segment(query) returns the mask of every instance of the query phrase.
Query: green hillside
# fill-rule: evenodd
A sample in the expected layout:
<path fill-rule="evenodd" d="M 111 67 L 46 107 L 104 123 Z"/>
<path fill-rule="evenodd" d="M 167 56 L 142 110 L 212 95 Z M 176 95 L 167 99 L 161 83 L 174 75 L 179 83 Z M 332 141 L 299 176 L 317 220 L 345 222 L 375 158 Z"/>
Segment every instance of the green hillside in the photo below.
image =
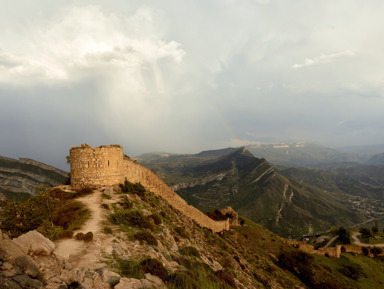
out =
<path fill-rule="evenodd" d="M 328 230 L 331 225 L 348 226 L 367 220 L 362 214 L 354 212 L 351 207 L 344 203 L 336 194 L 303 184 L 285 177 L 279 173 L 264 159 L 255 158 L 246 148 L 239 148 L 200 153 L 196 155 L 169 155 L 155 159 L 152 163 L 148 157 L 145 161 L 138 157 L 141 163 L 151 168 L 169 185 L 173 185 L 173 189 L 191 204 L 204 211 L 209 211 L 227 206 L 231 206 L 242 215 L 283 236 L 293 235 L 297 237 L 308 232 L 308 227 L 311 223 L 316 231 Z"/>

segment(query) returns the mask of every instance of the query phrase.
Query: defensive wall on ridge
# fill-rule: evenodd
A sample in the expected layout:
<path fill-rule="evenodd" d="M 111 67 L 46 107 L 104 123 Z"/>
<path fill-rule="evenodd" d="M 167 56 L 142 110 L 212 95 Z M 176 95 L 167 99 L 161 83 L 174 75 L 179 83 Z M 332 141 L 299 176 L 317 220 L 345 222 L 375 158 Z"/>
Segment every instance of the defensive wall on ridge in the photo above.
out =
<path fill-rule="evenodd" d="M 342 252 L 343 253 L 347 253 L 364 255 L 363 248 L 363 247 L 355 245 L 343 244 L 345 245 L 337 245 L 333 247 L 314 249 L 314 246 L 302 241 L 283 239 L 286 242 L 292 246 L 308 253 L 317 255 L 326 256 L 337 258 L 340 258 Z M 381 253 L 376 256 L 383 256 L 384 254 L 384 253 Z M 374 247 L 374 245 L 371 246 Z"/>
<path fill-rule="evenodd" d="M 88 145 L 82 145 L 79 147 L 72 147 L 70 150 L 71 176 L 71 185 L 76 188 L 82 186 L 100 187 L 105 186 L 113 186 L 124 182 L 125 178 L 129 181 L 133 183 L 139 182 L 148 190 L 160 196 L 164 199 L 172 206 L 197 223 L 201 226 L 208 228 L 215 232 L 221 232 L 230 228 L 229 219 L 222 221 L 216 221 L 210 218 L 196 208 L 187 204 L 187 202 L 178 195 L 171 189 L 159 178 L 148 169 L 135 162 L 128 158 L 124 157 L 123 148 L 119 145 L 102 146 L 95 148 Z"/>

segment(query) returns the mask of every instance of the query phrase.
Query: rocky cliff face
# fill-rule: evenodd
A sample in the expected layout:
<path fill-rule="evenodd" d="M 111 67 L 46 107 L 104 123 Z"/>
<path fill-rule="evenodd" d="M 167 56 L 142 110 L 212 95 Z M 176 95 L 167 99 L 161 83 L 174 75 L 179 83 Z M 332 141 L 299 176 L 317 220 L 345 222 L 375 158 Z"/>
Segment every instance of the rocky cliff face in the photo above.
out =
<path fill-rule="evenodd" d="M 22 158 L 18 160 L 2 157 L 0 157 L 0 192 L 8 198 L 17 199 L 25 199 L 35 194 L 35 189 L 37 186 L 42 184 L 50 186 L 55 186 L 67 182 L 68 178 L 68 173 L 48 165 L 34 160 Z"/>

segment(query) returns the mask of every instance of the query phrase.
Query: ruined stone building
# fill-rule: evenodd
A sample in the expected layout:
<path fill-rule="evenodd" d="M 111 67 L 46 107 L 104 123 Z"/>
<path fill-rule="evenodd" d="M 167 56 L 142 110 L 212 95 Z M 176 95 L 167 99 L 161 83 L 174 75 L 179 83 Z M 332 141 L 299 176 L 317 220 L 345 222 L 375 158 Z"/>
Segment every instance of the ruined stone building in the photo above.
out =
<path fill-rule="evenodd" d="M 88 145 L 82 145 L 79 147 L 71 147 L 70 152 L 71 176 L 71 186 L 75 188 L 82 186 L 98 187 L 113 186 L 124 182 L 125 178 L 129 181 L 133 183 L 139 182 L 148 190 L 160 196 L 164 199 L 172 206 L 198 223 L 200 226 L 208 228 L 215 232 L 221 232 L 230 228 L 229 219 L 222 221 L 214 221 L 196 208 L 187 204 L 186 201 L 168 187 L 164 182 L 148 169 L 135 162 L 124 155 L 123 148 L 119 145 L 102 146 L 94 148 Z"/>

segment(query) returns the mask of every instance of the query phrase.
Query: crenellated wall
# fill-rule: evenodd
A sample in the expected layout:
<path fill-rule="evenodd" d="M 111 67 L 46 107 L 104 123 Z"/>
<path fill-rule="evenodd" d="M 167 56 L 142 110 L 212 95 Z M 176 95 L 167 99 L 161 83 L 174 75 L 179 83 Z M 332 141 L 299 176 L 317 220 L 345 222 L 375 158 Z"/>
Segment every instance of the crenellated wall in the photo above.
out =
<path fill-rule="evenodd" d="M 216 232 L 220 232 L 225 230 L 229 230 L 229 219 L 222 221 L 215 221 L 210 218 L 199 210 L 192 206 L 188 205 L 186 201 L 183 199 L 171 189 L 160 179 L 148 169 L 130 160 L 124 160 L 123 174 L 129 181 L 134 183 L 139 182 L 148 190 L 160 196 L 168 202 L 172 206 L 180 211 L 185 215 L 196 221 L 200 226 L 209 228 Z"/>
<path fill-rule="evenodd" d="M 333 257 L 334 258 L 340 258 L 341 252 L 341 245 L 337 245 L 336 247 L 320 248 L 316 251 L 313 246 L 305 242 L 293 240 L 283 239 L 284 240 L 289 244 L 294 247 L 302 250 L 305 252 L 317 255 Z"/>
<path fill-rule="evenodd" d="M 139 182 L 148 190 L 160 196 L 175 208 L 198 223 L 200 226 L 208 228 L 215 232 L 219 232 L 230 229 L 229 219 L 222 221 L 214 221 L 195 207 L 188 205 L 184 199 L 183 199 L 171 189 L 160 179 L 148 169 L 127 158 L 124 158 L 123 149 L 120 145 L 102 146 L 95 148 L 88 145 L 83 145 L 79 147 L 74 147 L 70 149 L 71 172 L 71 185 L 76 188 L 84 185 L 93 187 L 108 186 L 112 186 L 124 182 L 125 178 L 129 181 L 133 183 Z"/>
<path fill-rule="evenodd" d="M 355 245 L 351 245 L 347 244 L 343 245 L 336 245 L 335 247 L 321 248 L 315 250 L 313 246 L 308 244 L 308 243 L 301 241 L 284 239 L 282 238 L 285 242 L 296 248 L 300 249 L 308 253 L 314 254 L 316 255 L 327 256 L 336 258 L 340 258 L 342 252 L 343 253 L 347 253 L 364 255 L 363 248 L 363 247 Z M 378 256 L 384 256 L 384 252 L 377 255 Z M 372 247 L 369 247 L 370 249 L 376 246 L 372 245 Z M 369 254 L 373 257 L 375 255 Z"/>

